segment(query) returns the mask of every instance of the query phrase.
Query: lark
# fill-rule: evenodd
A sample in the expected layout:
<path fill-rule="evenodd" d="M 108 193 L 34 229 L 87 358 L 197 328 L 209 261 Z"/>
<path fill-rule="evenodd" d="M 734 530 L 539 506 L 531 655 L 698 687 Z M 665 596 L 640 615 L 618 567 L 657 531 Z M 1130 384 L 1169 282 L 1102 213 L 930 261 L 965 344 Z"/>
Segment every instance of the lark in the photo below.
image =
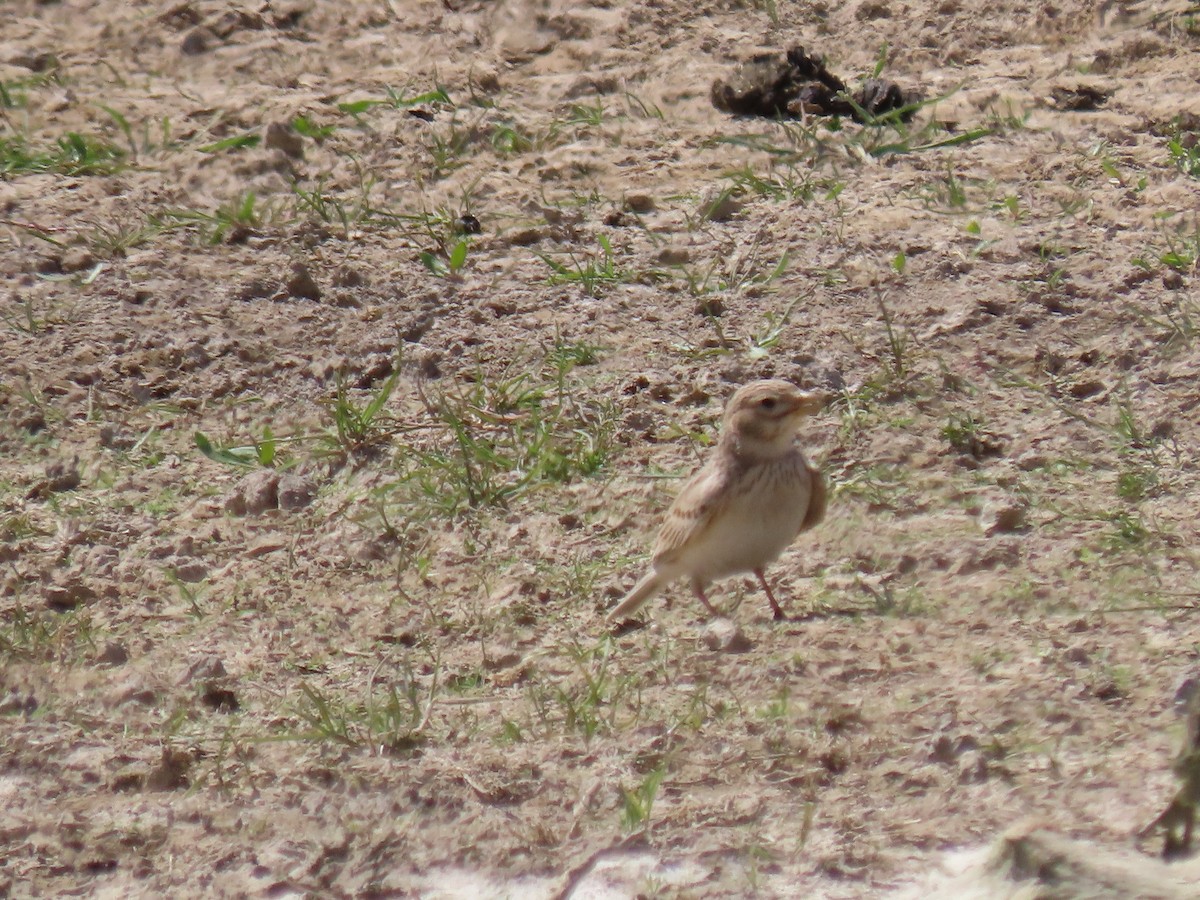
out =
<path fill-rule="evenodd" d="M 786 618 L 766 579 L 765 570 L 801 533 L 823 521 L 828 496 L 822 474 L 810 463 L 795 439 L 801 419 L 822 409 L 828 398 L 820 393 L 806 392 L 783 380 L 761 380 L 739 387 L 725 408 L 719 442 L 703 466 L 686 483 L 668 511 L 655 544 L 650 569 L 607 617 L 616 622 L 633 614 L 671 582 L 688 577 L 693 592 L 712 616 L 718 614 L 705 593 L 712 581 L 743 572 L 753 572 L 765 592 L 776 620 Z"/>

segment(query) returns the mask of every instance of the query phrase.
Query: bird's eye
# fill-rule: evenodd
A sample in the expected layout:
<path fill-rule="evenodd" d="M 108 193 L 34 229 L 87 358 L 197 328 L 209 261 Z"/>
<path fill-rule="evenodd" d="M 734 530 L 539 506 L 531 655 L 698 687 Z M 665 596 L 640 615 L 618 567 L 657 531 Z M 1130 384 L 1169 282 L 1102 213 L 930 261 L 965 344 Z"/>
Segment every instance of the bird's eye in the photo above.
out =
<path fill-rule="evenodd" d="M 766 397 L 759 401 L 761 407 L 767 410 L 771 410 L 775 408 L 777 400 L 772 397 Z"/>

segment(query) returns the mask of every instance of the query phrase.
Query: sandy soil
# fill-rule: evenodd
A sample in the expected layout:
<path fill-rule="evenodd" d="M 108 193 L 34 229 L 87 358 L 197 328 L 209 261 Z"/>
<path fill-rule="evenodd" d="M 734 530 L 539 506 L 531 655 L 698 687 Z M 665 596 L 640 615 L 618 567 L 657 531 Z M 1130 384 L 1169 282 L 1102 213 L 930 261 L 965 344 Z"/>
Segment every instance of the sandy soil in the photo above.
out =
<path fill-rule="evenodd" d="M 1168 7 L 955 0 L 851 3 L 151 2 L 9 0 L 0 14 L 0 895 L 541 896 L 876 896 L 914 884 L 949 849 L 977 845 L 1029 813 L 1074 836 L 1124 848 L 1171 797 L 1176 685 L 1196 666 L 1197 302 L 1200 30 Z M 735 579 L 712 591 L 739 630 L 711 629 L 682 586 L 649 608 L 646 628 L 612 635 L 602 615 L 639 574 L 659 515 L 714 435 L 722 403 L 738 383 L 769 375 L 838 394 L 802 435 L 835 486 L 828 519 L 771 571 L 795 618 L 775 624 L 754 584 Z M 712 108 L 709 85 L 755 52 L 802 44 L 853 84 L 875 71 L 932 99 L 907 126 L 738 119 Z"/>

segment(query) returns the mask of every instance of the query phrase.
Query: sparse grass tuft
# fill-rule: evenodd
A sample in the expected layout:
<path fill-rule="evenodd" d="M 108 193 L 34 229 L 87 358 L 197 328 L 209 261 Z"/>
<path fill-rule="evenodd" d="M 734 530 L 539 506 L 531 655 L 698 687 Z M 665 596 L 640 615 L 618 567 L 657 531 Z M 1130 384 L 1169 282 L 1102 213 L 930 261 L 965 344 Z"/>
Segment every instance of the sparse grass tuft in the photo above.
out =
<path fill-rule="evenodd" d="M 1148 251 L 1147 255 L 1134 258 L 1133 263 L 1142 268 L 1153 271 L 1159 265 L 1165 266 L 1182 274 L 1189 274 L 1194 272 L 1200 259 L 1200 221 L 1170 223 L 1176 213 L 1166 212 L 1157 216 L 1157 229 L 1160 239 L 1160 243 Z"/>
<path fill-rule="evenodd" d="M 261 440 L 255 440 L 251 445 L 222 447 L 216 446 L 204 433 L 197 431 L 194 435 L 194 440 L 198 448 L 207 457 L 217 462 L 236 467 L 271 467 L 275 465 L 278 446 L 277 440 L 269 425 L 264 425 Z"/>
<path fill-rule="evenodd" d="M 444 109 L 455 109 L 455 104 L 448 93 L 442 86 L 411 96 L 406 93 L 407 87 L 398 89 L 388 86 L 383 97 L 373 97 L 354 101 L 338 103 L 337 107 L 339 111 L 353 118 L 360 123 L 364 114 L 376 108 L 382 108 L 396 110 L 407 110 L 426 105 Z"/>
<path fill-rule="evenodd" d="M 464 237 L 457 241 L 449 251 L 437 252 L 423 251 L 418 255 L 422 263 L 432 274 L 438 277 L 450 277 L 457 276 L 466 264 L 469 246 L 469 240 Z"/>
<path fill-rule="evenodd" d="M 30 92 L 52 85 L 61 83 L 60 70 L 57 64 L 44 72 L 9 80 L 0 80 L 0 111 L 7 110 L 22 109 L 28 106 Z"/>
<path fill-rule="evenodd" d="M 48 147 L 34 148 L 21 136 L 0 137 L 0 178 L 40 173 L 48 173 L 72 176 L 109 175 L 125 167 L 125 152 L 114 145 L 98 138 L 71 131 Z"/>
<path fill-rule="evenodd" d="M 360 404 L 354 400 L 341 373 L 337 374 L 334 398 L 324 406 L 332 419 L 332 426 L 319 436 L 321 455 L 343 462 L 350 458 L 371 456 L 387 442 L 398 429 L 398 422 L 386 412 L 386 407 L 396 388 L 401 373 L 398 367 Z"/>
<path fill-rule="evenodd" d="M 376 755 L 391 755 L 411 751 L 421 743 L 435 707 L 440 685 L 440 666 L 434 660 L 428 686 L 422 684 L 411 661 L 406 657 L 399 680 L 387 680 L 380 695 L 374 686 L 382 663 L 371 672 L 363 700 L 357 701 L 323 691 L 310 683 L 303 683 L 295 711 L 306 727 L 289 737 L 298 740 L 337 743 L 348 747 L 364 749 Z"/>
<path fill-rule="evenodd" d="M 53 299 L 35 300 L 30 293 L 14 295 L 13 300 L 17 306 L 16 310 L 0 308 L 0 321 L 13 330 L 31 336 L 43 333 L 70 320 L 70 314 L 63 312 L 60 308 L 61 301 Z"/>
<path fill-rule="evenodd" d="M 426 408 L 440 436 L 451 439 L 402 448 L 396 461 L 402 477 L 395 485 L 399 493 L 451 516 L 465 509 L 504 504 L 513 498 L 540 485 L 593 474 L 605 464 L 614 442 L 615 412 L 608 404 L 575 398 L 566 379 L 560 351 L 555 369 L 539 378 L 526 373 L 490 378 L 480 375 L 461 389 L 426 399 Z"/>
<path fill-rule="evenodd" d="M 257 230 L 275 220 L 281 211 L 271 202 L 260 205 L 255 191 L 248 191 L 218 206 L 212 213 L 186 209 L 173 209 L 151 219 L 152 224 L 164 227 L 195 227 L 206 244 L 240 243 Z"/>
<path fill-rule="evenodd" d="M 666 764 L 662 763 L 649 772 L 645 776 L 633 789 L 623 788 L 622 793 L 623 800 L 621 812 L 621 824 L 626 832 L 644 831 L 649 829 L 654 803 L 666 772 Z"/>
<path fill-rule="evenodd" d="M 881 290 L 876 296 L 877 304 L 885 330 L 887 352 L 885 360 L 888 376 L 896 381 L 903 380 L 911 371 L 910 357 L 910 335 L 896 325 L 884 294 Z"/>
<path fill-rule="evenodd" d="M 1193 130 L 1185 129 L 1177 120 L 1173 135 L 1167 140 L 1167 148 L 1170 159 L 1179 171 L 1191 178 L 1200 178 L 1200 134 Z"/>
<path fill-rule="evenodd" d="M 1149 312 L 1131 303 L 1126 303 L 1126 308 L 1141 321 L 1156 332 L 1156 338 L 1164 353 L 1172 354 L 1182 348 L 1191 347 L 1200 331 L 1200 304 L 1185 291 L 1174 290 L 1161 297 L 1159 313 Z"/>
<path fill-rule="evenodd" d="M 563 676 L 532 681 L 525 691 L 532 710 L 529 731 L 542 739 L 551 739 L 569 735 L 581 737 L 586 745 L 597 736 L 635 725 L 641 718 L 641 700 L 638 678 L 623 671 L 614 655 L 616 648 L 611 638 L 604 637 L 589 647 L 574 640 L 557 648 L 560 655 L 571 662 L 573 669 Z"/>
<path fill-rule="evenodd" d="M 72 665 L 81 663 L 83 654 L 96 652 L 98 645 L 98 629 L 87 610 L 75 610 L 64 613 L 30 610 L 18 600 L 0 620 L 0 656 L 31 661 Z"/>
<path fill-rule="evenodd" d="M 570 283 L 579 285 L 588 296 L 598 297 L 602 288 L 627 279 L 629 275 L 616 267 L 612 245 L 608 237 L 602 234 L 596 238 L 600 248 L 600 253 L 593 253 L 581 258 L 569 249 L 566 254 L 568 262 L 563 262 L 559 259 L 544 253 L 538 253 L 539 258 L 552 270 L 548 280 L 550 284 Z"/>

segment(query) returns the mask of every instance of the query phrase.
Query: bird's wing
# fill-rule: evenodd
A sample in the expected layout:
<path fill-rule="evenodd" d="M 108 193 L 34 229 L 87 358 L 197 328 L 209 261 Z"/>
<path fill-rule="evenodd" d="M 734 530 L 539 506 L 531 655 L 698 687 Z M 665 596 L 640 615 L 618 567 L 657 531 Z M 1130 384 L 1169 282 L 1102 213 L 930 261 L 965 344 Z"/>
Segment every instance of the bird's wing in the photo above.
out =
<path fill-rule="evenodd" d="M 817 525 L 823 520 L 826 511 L 828 496 L 826 481 L 820 470 L 805 459 L 804 464 L 808 472 L 810 492 L 808 506 L 800 530 L 805 531 Z"/>
<path fill-rule="evenodd" d="M 653 559 L 656 564 L 669 564 L 677 560 L 690 545 L 707 531 L 720 507 L 729 500 L 728 482 L 731 474 L 730 467 L 709 465 L 697 472 L 685 485 L 666 514 L 654 548 Z"/>

